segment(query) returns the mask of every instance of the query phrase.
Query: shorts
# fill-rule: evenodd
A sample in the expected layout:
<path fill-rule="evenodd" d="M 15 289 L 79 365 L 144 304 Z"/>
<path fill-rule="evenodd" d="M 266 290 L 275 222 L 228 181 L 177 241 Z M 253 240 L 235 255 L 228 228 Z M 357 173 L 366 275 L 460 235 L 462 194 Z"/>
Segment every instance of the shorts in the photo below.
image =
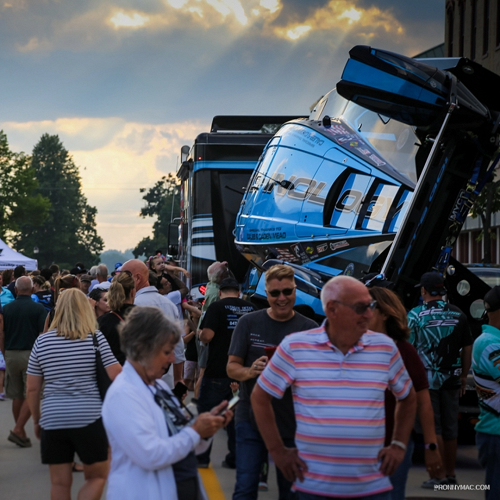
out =
<path fill-rule="evenodd" d="M 6 368 L 5 361 L 4 357 L 1 351 L 0 352 L 0 371 L 5 371 Z"/>
<path fill-rule="evenodd" d="M 429 391 L 434 414 L 435 429 L 436 435 L 441 435 L 444 440 L 452 440 L 457 438 L 458 434 L 459 393 L 461 389 L 444 389 L 442 388 L 437 390 L 431 389 Z M 418 417 L 415 428 L 418 433 L 423 433 Z"/>
<path fill-rule="evenodd" d="M 57 429 L 49 430 L 41 429 L 41 456 L 43 464 L 56 464 L 73 463 L 75 451 L 84 465 L 89 465 L 98 462 L 102 462 L 108 460 L 108 439 L 102 422 L 102 418 L 99 419 L 85 427 L 79 428 Z"/>
<path fill-rule="evenodd" d="M 186 361 L 184 364 L 184 379 L 193 380 L 195 379 L 198 374 L 198 363 L 195 361 Z"/>
<path fill-rule="evenodd" d="M 24 399 L 26 395 L 26 380 L 28 364 L 31 351 L 29 350 L 5 350 L 5 357 L 6 372 L 5 381 L 5 393 L 8 398 L 13 399 Z"/>

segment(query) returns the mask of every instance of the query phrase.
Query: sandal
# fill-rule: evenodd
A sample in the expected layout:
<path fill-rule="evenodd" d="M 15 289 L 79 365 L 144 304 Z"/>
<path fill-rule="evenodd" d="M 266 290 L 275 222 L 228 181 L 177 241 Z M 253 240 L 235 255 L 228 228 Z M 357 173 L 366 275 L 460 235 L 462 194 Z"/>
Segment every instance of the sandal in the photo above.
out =
<path fill-rule="evenodd" d="M 84 471 L 83 467 L 84 466 L 75 462 L 73 462 L 72 467 L 72 472 L 82 472 Z"/>

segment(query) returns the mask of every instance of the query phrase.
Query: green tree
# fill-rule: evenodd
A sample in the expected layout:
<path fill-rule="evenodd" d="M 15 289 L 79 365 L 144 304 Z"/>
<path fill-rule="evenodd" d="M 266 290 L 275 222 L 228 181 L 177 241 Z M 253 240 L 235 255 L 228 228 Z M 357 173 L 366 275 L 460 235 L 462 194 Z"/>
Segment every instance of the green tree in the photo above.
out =
<path fill-rule="evenodd" d="M 167 253 L 169 226 L 173 219 L 180 216 L 180 181 L 175 174 L 171 172 L 167 176 L 163 176 L 154 186 L 147 191 L 143 198 L 147 202 L 140 212 L 140 216 L 144 218 L 149 217 L 158 217 L 153 226 L 153 236 L 149 237 L 143 238 L 133 250 L 134 255 L 136 258 L 141 255 L 149 256 L 154 254 L 156 250 L 161 249 L 163 253 Z M 141 189 L 140 192 L 145 192 L 145 189 Z"/>
<path fill-rule="evenodd" d="M 27 255 L 33 256 L 33 248 L 38 246 L 39 252 L 37 257 L 41 265 L 47 266 L 54 262 L 64 266 L 72 266 L 78 261 L 83 261 L 87 267 L 98 262 L 98 258 L 103 248 L 103 240 L 97 235 L 95 218 L 97 211 L 96 207 L 89 206 L 82 192 L 79 170 L 57 135 L 44 134 L 33 149 L 32 166 L 39 184 L 38 192 L 48 197 L 51 203 L 48 217 L 41 226 L 35 227 L 27 220 L 22 226 L 22 234 L 16 239 L 17 247 Z"/>
<path fill-rule="evenodd" d="M 493 180 L 485 185 L 472 208 L 471 213 L 472 218 L 480 218 L 483 228 L 479 236 L 479 240 L 484 238 L 484 250 L 483 263 L 491 263 L 492 259 L 491 252 L 491 240 L 496 236 L 491 229 L 491 218 L 493 213 L 500 211 L 500 180 Z"/>
<path fill-rule="evenodd" d="M 38 183 L 35 177 L 35 172 L 31 165 L 31 158 L 23 153 L 14 153 L 10 150 L 6 134 L 0 130 L 0 238 L 9 242 L 18 235 L 24 222 L 29 220 L 33 227 L 37 227 L 47 218 L 50 205 L 50 201 L 37 192 Z"/>

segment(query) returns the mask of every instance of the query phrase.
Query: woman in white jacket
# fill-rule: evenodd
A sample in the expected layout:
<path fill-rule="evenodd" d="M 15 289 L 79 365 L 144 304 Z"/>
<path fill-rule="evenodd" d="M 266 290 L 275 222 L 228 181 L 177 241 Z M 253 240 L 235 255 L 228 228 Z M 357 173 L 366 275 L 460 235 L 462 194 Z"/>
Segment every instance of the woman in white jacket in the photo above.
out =
<path fill-rule="evenodd" d="M 181 407 L 166 384 L 160 378 L 174 360 L 173 348 L 180 338 L 180 327 L 172 320 L 167 319 L 159 308 L 152 307 L 135 307 L 128 315 L 121 328 L 120 336 L 122 349 L 127 357 L 122 373 L 117 377 L 108 391 L 104 402 L 102 415 L 112 452 L 111 468 L 107 493 L 107 500 L 200 500 L 204 496 L 197 472 L 195 453 L 201 453 L 209 446 L 211 437 L 233 417 L 229 410 L 224 416 L 217 416 L 228 403 L 223 403 L 208 413 L 203 413 L 193 420 Z"/>

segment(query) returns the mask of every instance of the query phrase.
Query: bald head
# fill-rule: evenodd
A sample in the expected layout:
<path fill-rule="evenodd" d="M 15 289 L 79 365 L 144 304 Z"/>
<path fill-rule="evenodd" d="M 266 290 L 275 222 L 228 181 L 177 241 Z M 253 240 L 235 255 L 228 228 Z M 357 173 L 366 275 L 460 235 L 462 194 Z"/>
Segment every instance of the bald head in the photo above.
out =
<path fill-rule="evenodd" d="M 15 287 L 17 295 L 31 295 L 33 290 L 33 283 L 30 277 L 26 276 L 21 276 L 23 277 L 20 277 L 16 280 Z"/>
<path fill-rule="evenodd" d="M 121 272 L 126 271 L 130 271 L 135 282 L 137 291 L 145 287 L 149 286 L 149 271 L 146 265 L 141 261 L 137 259 L 133 259 L 124 263 L 121 269 Z"/>
<path fill-rule="evenodd" d="M 331 279 L 326 283 L 321 292 L 321 298 L 323 309 L 326 310 L 327 303 L 333 300 L 338 300 L 340 301 L 345 300 L 346 296 L 361 294 L 366 294 L 367 290 L 366 286 L 356 279 L 349 276 L 340 275 Z"/>

